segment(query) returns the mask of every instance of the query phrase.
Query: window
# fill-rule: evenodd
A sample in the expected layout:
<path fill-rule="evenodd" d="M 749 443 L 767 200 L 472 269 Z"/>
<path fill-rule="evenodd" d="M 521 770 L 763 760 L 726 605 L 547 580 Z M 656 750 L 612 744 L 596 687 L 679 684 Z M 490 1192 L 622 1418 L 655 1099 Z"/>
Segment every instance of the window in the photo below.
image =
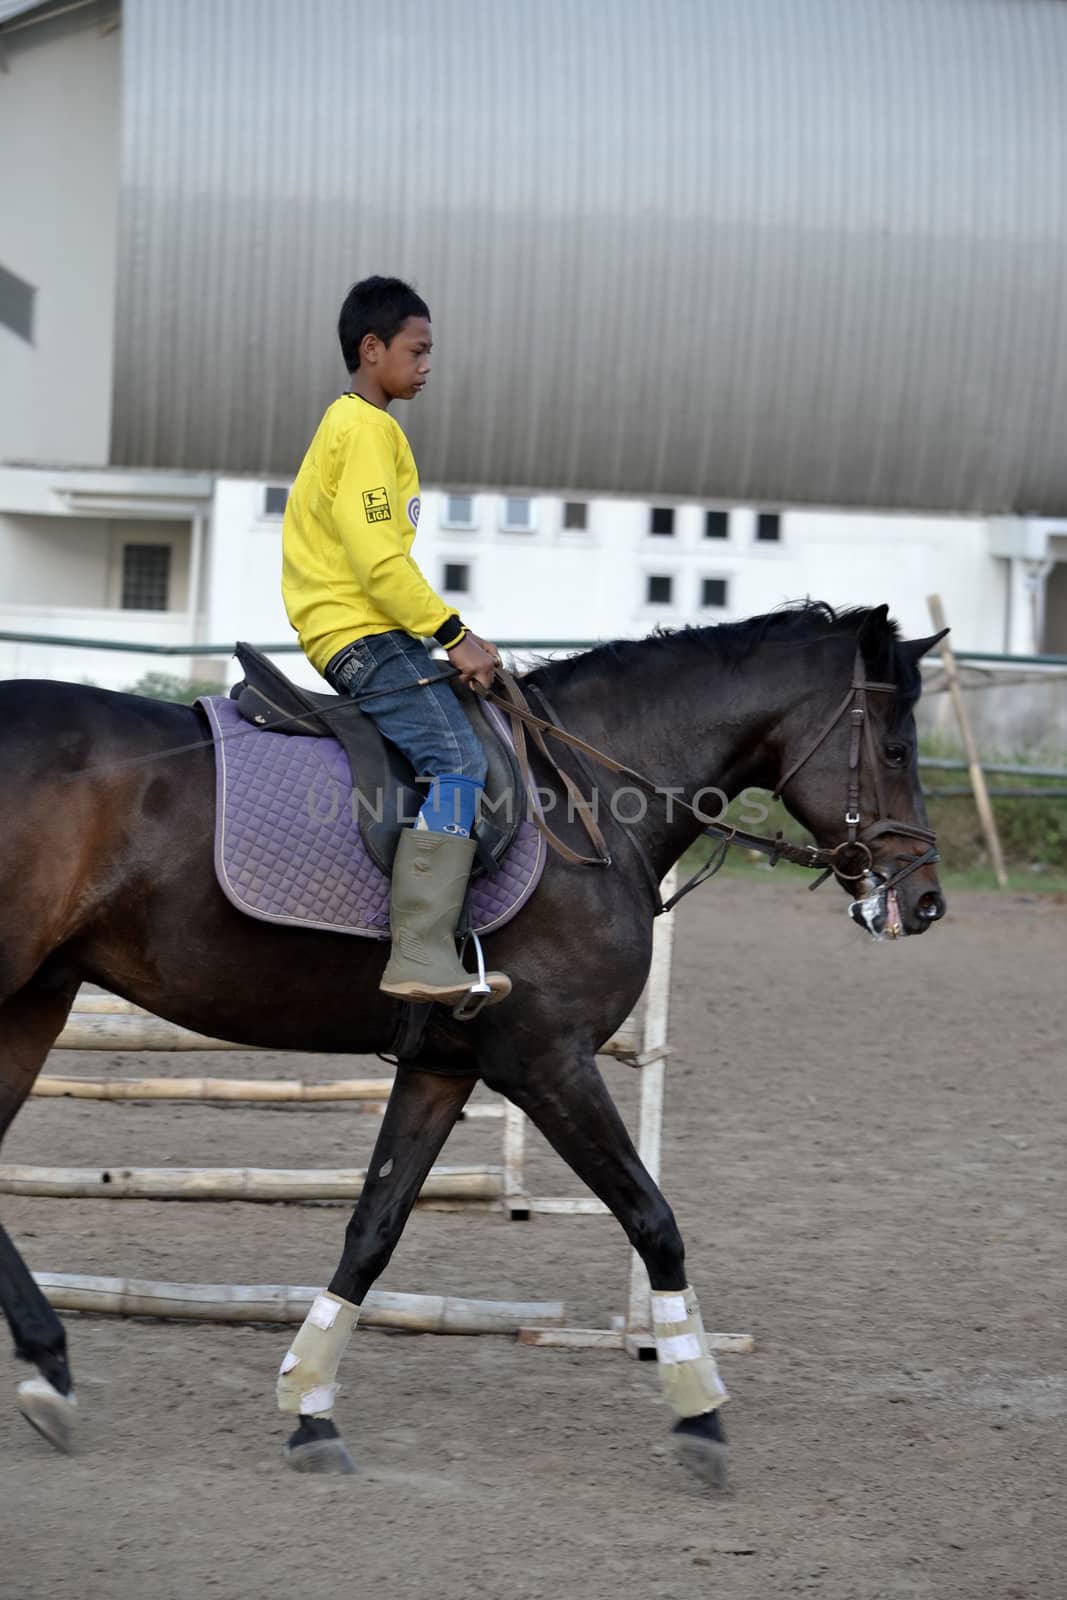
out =
<path fill-rule="evenodd" d="M 286 486 L 267 486 L 264 493 L 263 510 L 263 516 L 272 518 L 284 515 L 290 489 Z"/>
<path fill-rule="evenodd" d="M 649 533 L 654 536 L 674 536 L 674 509 L 670 507 L 652 507 L 650 514 Z"/>
<path fill-rule="evenodd" d="M 727 606 L 728 588 L 727 580 L 722 578 L 706 578 L 702 579 L 701 600 L 701 606 L 707 608 L 713 607 L 720 608 Z"/>
<path fill-rule="evenodd" d="M 756 520 L 756 541 L 761 542 L 780 542 L 780 516 L 776 513 L 758 513 Z"/>
<path fill-rule="evenodd" d="M 36 289 L 32 285 L 0 265 L 0 324 L 27 343 L 32 344 L 34 337 L 34 320 Z"/>
<path fill-rule="evenodd" d="M 563 508 L 563 516 L 562 525 L 565 530 L 574 531 L 586 531 L 588 527 L 588 503 L 584 502 L 565 502 Z"/>
<path fill-rule="evenodd" d="M 672 600 L 673 579 L 669 576 L 663 575 L 651 575 L 647 577 L 646 600 L 648 604 L 670 604 Z"/>
<path fill-rule="evenodd" d="M 449 528 L 470 529 L 475 526 L 475 504 L 473 495 L 454 495 L 450 494 L 445 496 L 443 525 Z"/>
<path fill-rule="evenodd" d="M 164 611 L 168 610 L 171 546 L 162 544 L 125 544 L 122 551 L 122 574 L 121 609 Z"/>
<path fill-rule="evenodd" d="M 466 563 L 445 563 L 443 570 L 443 582 L 442 587 L 445 592 L 464 594 L 469 593 L 470 568 Z"/>
<path fill-rule="evenodd" d="M 532 499 L 523 497 L 504 497 L 502 504 L 502 517 L 501 526 L 505 531 L 518 532 L 530 532 L 535 531 Z"/>
<path fill-rule="evenodd" d="M 705 512 L 705 520 L 704 537 L 711 539 L 727 539 L 729 535 L 729 513 L 723 510 L 709 509 Z"/>

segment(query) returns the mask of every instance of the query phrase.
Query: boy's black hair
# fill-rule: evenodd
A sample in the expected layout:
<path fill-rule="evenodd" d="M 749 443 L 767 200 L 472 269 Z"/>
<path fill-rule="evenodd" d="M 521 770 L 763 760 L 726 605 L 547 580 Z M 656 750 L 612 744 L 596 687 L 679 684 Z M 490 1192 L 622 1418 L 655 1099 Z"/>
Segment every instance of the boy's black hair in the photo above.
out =
<path fill-rule="evenodd" d="M 387 347 L 409 317 L 430 318 L 429 309 L 421 298 L 408 284 L 397 278 L 373 276 L 354 285 L 347 294 L 339 316 L 338 333 L 346 370 L 353 374 L 360 365 L 360 345 L 366 335 L 373 332 Z"/>

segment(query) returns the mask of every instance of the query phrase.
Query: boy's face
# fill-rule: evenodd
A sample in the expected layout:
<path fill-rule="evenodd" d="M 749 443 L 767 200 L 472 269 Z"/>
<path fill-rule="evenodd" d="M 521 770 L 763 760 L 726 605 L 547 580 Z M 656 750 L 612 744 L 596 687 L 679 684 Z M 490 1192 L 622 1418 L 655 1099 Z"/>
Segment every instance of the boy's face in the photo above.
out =
<path fill-rule="evenodd" d="M 409 316 L 387 346 L 373 334 L 366 337 L 361 350 L 361 365 L 365 364 L 390 400 L 414 398 L 424 386 L 430 372 L 430 353 L 432 349 L 432 333 L 429 319 Z"/>

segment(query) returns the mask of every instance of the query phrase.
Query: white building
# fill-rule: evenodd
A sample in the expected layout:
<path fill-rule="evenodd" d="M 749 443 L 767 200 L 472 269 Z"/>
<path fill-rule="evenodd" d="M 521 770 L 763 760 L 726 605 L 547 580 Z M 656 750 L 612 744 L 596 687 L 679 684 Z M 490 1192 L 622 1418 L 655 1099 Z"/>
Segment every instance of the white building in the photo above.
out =
<path fill-rule="evenodd" d="M 1067 523 L 713 507 L 681 501 L 654 505 L 634 500 L 425 491 L 416 551 L 426 575 L 476 629 L 501 641 L 574 644 L 668 627 L 736 619 L 809 595 L 839 605 L 888 603 L 908 635 L 929 632 L 926 596 L 941 594 L 961 651 L 1032 653 L 1067 649 Z M 65 677 L 125 688 L 149 670 L 223 682 L 229 670 L 225 652 L 238 637 L 266 645 L 294 640 L 280 598 L 281 520 L 288 485 L 203 475 L 37 466 L 0 468 L 0 633 L 157 646 L 218 646 L 199 662 L 188 654 L 125 653 L 0 639 L 0 675 Z M 288 668 L 310 684 L 316 676 L 293 654 Z"/>
<path fill-rule="evenodd" d="M 117 332 L 137 327 L 119 286 L 120 150 L 131 141 L 122 113 L 121 40 L 129 18 L 113 0 L 39 4 L 0 0 L 0 148 L 19 153 L 0 170 L 0 676 L 52 675 L 124 688 L 152 670 L 222 682 L 228 670 L 224 653 L 237 637 L 268 644 L 292 639 L 279 595 L 281 517 L 288 483 L 196 472 L 111 467 Z M 1067 519 L 988 519 L 631 499 L 476 490 L 457 484 L 427 487 L 416 551 L 427 575 L 477 629 L 501 641 L 576 642 L 746 616 L 807 595 L 838 605 L 888 602 L 908 634 L 929 632 L 926 595 L 940 592 L 961 651 L 1067 652 Z M 18 641 L 12 634 L 141 646 L 217 646 L 205 659 Z M 278 406 L 278 392 L 251 386 L 245 405 Z M 313 406 L 297 431 L 308 438 L 319 420 Z M 295 654 L 286 658 L 295 674 L 311 677 Z"/>

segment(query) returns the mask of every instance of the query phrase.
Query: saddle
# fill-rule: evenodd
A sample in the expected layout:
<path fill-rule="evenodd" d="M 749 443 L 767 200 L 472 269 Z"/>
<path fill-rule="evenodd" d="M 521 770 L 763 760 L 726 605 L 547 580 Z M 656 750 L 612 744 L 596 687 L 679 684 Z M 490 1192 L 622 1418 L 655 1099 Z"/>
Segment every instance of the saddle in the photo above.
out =
<path fill-rule="evenodd" d="M 402 829 L 413 820 L 424 798 L 409 760 L 380 733 L 373 720 L 348 697 L 305 690 L 288 679 L 266 656 L 247 643 L 237 643 L 234 652 L 246 676 L 229 691 L 241 717 L 251 725 L 274 733 L 331 738 L 339 743 L 349 763 L 353 782 L 374 804 L 359 807 L 360 834 L 371 860 L 388 876 Z M 472 835 L 478 848 L 474 875 L 493 873 L 511 845 L 524 814 L 525 793 L 514 751 L 498 734 L 485 715 L 478 697 L 457 683 L 454 687 L 458 701 L 485 749 L 488 767 L 483 806 Z"/>

